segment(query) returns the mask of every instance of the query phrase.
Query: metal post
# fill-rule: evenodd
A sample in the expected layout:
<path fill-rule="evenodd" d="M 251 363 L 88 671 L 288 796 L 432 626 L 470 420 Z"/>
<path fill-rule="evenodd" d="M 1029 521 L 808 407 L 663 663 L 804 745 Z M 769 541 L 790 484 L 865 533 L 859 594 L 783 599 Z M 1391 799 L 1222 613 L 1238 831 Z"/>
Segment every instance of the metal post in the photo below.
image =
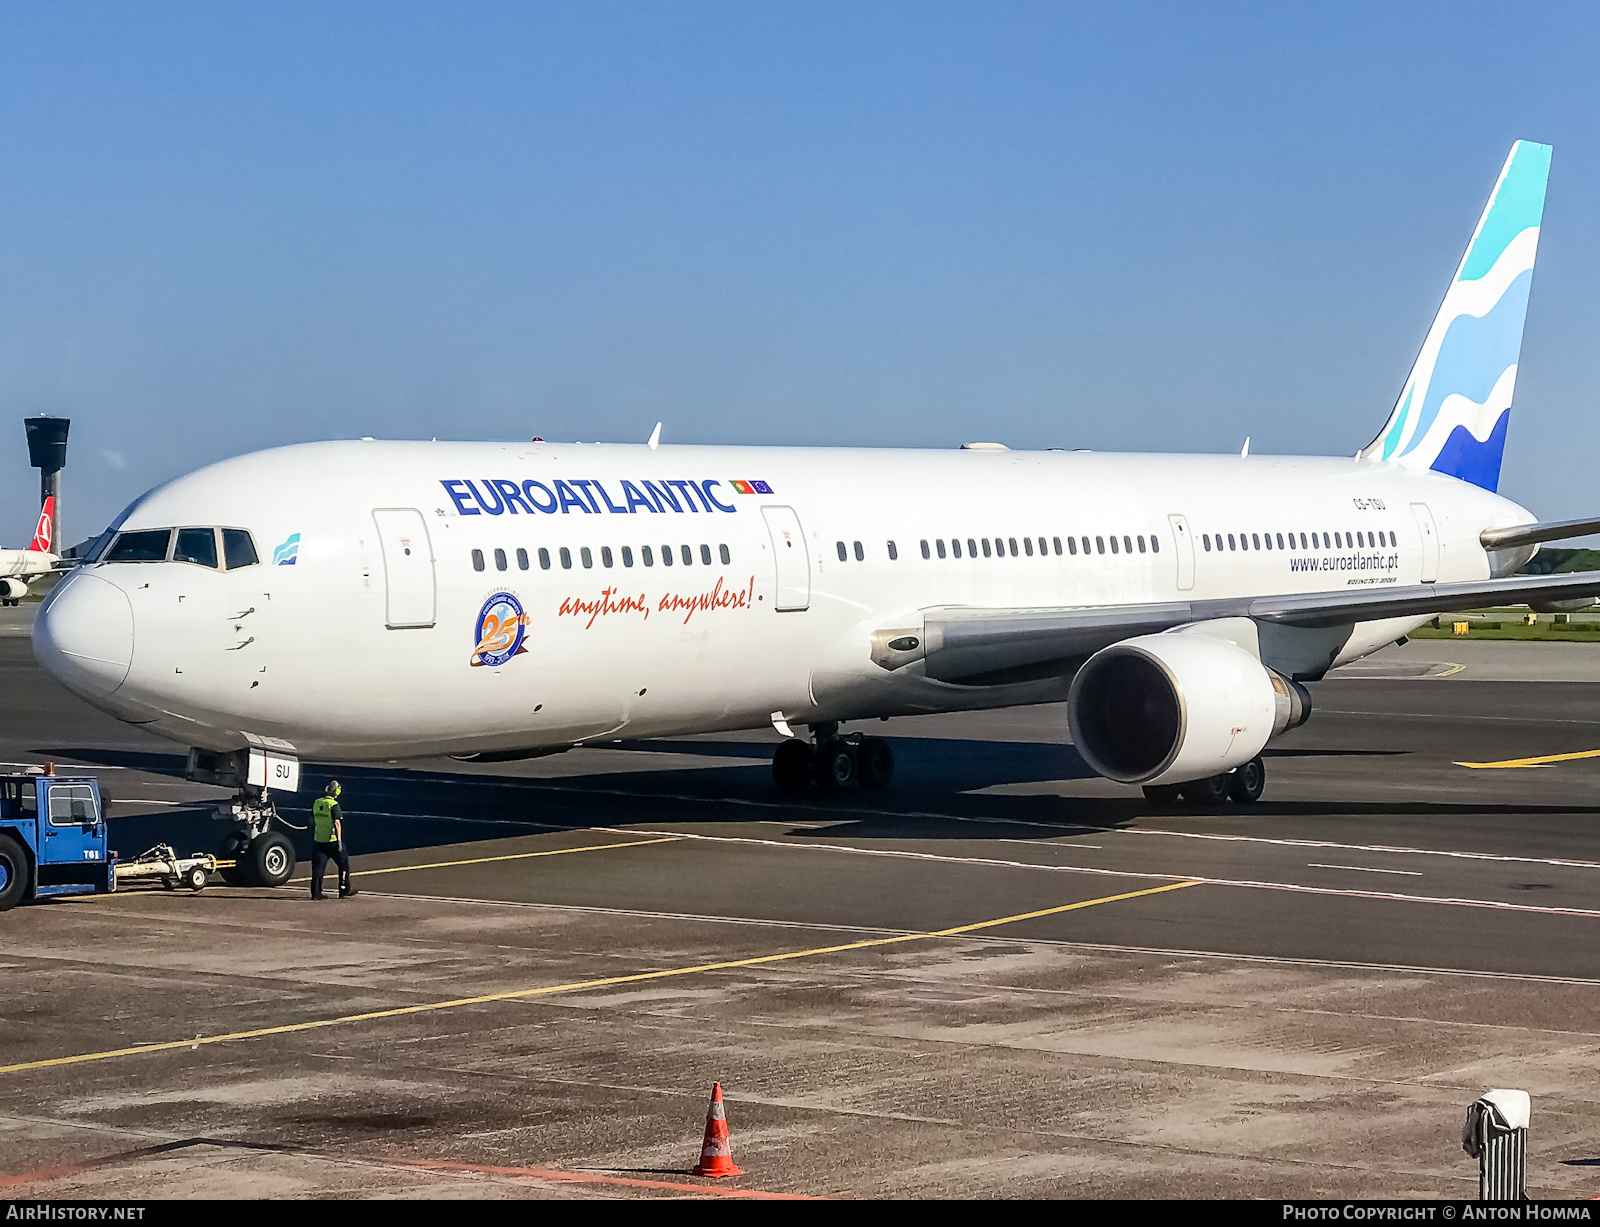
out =
<path fill-rule="evenodd" d="M 1531 1106 L 1529 1096 L 1521 1091 L 1496 1090 L 1488 1092 L 1469 1107 L 1463 1134 L 1463 1148 L 1479 1161 L 1479 1201 L 1526 1201 L 1526 1138 Z"/>

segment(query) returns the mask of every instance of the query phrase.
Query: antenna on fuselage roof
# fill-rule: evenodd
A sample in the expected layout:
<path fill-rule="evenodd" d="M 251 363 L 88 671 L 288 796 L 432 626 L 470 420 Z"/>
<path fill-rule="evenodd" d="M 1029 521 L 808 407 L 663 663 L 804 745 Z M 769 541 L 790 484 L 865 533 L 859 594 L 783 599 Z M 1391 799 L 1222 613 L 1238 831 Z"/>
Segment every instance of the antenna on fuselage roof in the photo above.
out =
<path fill-rule="evenodd" d="M 655 426 L 648 440 L 648 447 L 652 450 L 658 449 L 662 428 L 662 422 L 658 421 Z"/>
<path fill-rule="evenodd" d="M 1243 458 L 1248 457 L 1251 439 L 1250 436 L 1247 436 L 1241 449 L 1240 457 Z"/>

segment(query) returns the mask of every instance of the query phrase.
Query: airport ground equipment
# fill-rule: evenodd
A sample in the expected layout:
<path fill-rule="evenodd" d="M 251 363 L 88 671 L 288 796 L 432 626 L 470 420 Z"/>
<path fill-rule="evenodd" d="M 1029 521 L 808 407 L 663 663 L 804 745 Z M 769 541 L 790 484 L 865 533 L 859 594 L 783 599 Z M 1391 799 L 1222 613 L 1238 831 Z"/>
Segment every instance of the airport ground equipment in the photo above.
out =
<path fill-rule="evenodd" d="M 1462 1145 L 1467 1154 L 1479 1160 L 1480 1178 L 1479 1201 L 1526 1201 L 1526 1136 L 1531 1113 L 1531 1098 L 1524 1090 L 1489 1090 L 1468 1108 L 1462 1134 Z"/>
<path fill-rule="evenodd" d="M 0 774 L 0 912 L 37 897 L 111 892 L 116 886 L 114 858 L 108 847 L 107 801 L 102 798 L 97 780 L 92 775 L 57 775 L 50 769 Z"/>
<path fill-rule="evenodd" d="M 136 880 L 157 881 L 168 890 L 176 890 L 182 885 L 197 893 L 208 884 L 209 874 L 218 870 L 217 857 L 197 852 L 188 857 L 179 857 L 169 844 L 159 844 L 137 857 L 124 862 L 113 855 L 114 887 L 120 887 L 127 882 Z"/>

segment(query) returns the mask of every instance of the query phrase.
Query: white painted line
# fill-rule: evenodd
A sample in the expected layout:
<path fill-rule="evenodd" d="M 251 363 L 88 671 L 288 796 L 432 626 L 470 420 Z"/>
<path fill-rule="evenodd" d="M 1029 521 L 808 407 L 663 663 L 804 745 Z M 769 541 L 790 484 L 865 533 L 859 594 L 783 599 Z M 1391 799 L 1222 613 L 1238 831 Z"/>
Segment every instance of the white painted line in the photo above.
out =
<path fill-rule="evenodd" d="M 1308 867 L 1386 874 L 1413 876 L 1422 876 L 1421 871 L 1412 871 L 1392 869 L 1386 869 L 1362 866 L 1313 863 L 1308 863 Z"/>

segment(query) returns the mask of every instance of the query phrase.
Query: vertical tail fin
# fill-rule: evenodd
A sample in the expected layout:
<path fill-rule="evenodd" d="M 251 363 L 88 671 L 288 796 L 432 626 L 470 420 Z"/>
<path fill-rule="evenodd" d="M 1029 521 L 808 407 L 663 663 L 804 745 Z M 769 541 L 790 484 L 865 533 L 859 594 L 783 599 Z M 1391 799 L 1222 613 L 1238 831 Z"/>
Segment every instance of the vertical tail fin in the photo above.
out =
<path fill-rule="evenodd" d="M 1432 469 L 1494 491 L 1497 487 L 1518 364 L 1552 151 L 1549 145 L 1516 141 L 1384 431 L 1357 456 Z"/>
<path fill-rule="evenodd" d="M 45 498 L 41 508 L 40 516 L 33 539 L 28 548 L 32 551 L 50 552 L 52 541 L 52 524 L 55 499 L 51 496 Z"/>

